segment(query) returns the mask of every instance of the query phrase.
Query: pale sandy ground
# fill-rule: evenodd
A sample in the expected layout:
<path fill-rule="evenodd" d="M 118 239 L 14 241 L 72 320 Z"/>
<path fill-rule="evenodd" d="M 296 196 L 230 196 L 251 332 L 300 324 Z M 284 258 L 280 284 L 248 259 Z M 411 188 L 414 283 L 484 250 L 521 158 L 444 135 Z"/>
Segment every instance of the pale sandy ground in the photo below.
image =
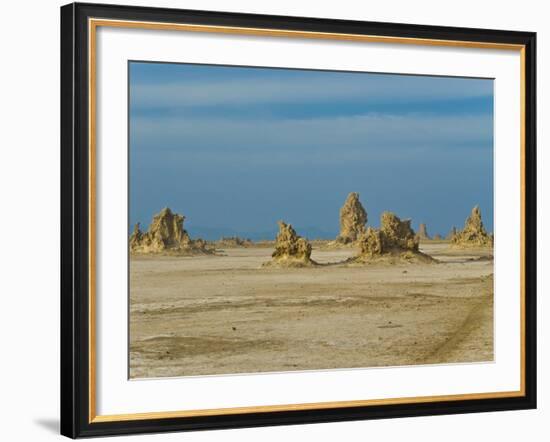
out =
<path fill-rule="evenodd" d="M 481 251 L 451 251 L 446 244 L 425 244 L 422 250 L 440 260 L 439 264 L 370 265 L 364 266 L 326 266 L 314 268 L 290 269 L 261 268 L 261 264 L 270 258 L 272 248 L 236 248 L 223 250 L 224 256 L 163 257 L 135 257 L 131 259 L 130 330 L 130 374 L 131 378 L 342 368 L 484 361 L 493 360 L 493 311 L 492 260 L 475 260 L 489 253 Z M 312 258 L 321 263 L 341 261 L 354 254 L 354 249 L 314 250 Z"/>

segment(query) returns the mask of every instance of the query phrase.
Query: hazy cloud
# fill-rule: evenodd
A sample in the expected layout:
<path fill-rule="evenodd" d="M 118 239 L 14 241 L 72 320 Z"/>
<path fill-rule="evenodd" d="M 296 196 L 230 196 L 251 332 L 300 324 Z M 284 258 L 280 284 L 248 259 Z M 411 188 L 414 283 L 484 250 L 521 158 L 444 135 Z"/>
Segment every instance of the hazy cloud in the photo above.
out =
<path fill-rule="evenodd" d="M 432 154 L 443 148 L 462 147 L 492 149 L 492 116 L 377 115 L 357 116 L 300 120 L 271 120 L 223 119 L 135 118 L 132 124 L 132 135 L 134 149 L 154 152 L 177 151 L 194 159 L 217 163 L 232 160 L 238 161 L 245 160 L 250 163 L 298 161 L 309 162 L 353 161 L 363 159 L 388 158 L 405 155 Z"/>
<path fill-rule="evenodd" d="M 392 101 L 396 103 L 418 100 L 442 100 L 471 98 L 491 96 L 493 86 L 491 81 L 433 77 L 387 76 L 372 76 L 367 79 L 361 75 L 348 75 L 329 72 L 325 74 L 328 78 L 302 76 L 285 81 L 285 77 L 279 78 L 235 78 L 227 80 L 208 79 L 158 84 L 137 84 L 131 89 L 132 105 L 138 108 L 162 108 L 199 107 L 223 105 L 238 105 L 268 103 L 313 103 L 318 102 L 360 100 L 373 103 L 385 101 Z"/>

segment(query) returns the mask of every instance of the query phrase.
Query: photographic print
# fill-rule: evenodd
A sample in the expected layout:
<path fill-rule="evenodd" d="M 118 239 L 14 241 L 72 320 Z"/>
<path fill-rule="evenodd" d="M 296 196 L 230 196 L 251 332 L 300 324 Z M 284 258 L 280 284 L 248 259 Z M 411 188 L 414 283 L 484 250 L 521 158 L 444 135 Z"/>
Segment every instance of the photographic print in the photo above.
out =
<path fill-rule="evenodd" d="M 129 255 L 129 378 L 148 378 L 480 362 L 493 362 L 493 79 L 132 61 L 128 65 L 129 183 L 128 242 Z"/>

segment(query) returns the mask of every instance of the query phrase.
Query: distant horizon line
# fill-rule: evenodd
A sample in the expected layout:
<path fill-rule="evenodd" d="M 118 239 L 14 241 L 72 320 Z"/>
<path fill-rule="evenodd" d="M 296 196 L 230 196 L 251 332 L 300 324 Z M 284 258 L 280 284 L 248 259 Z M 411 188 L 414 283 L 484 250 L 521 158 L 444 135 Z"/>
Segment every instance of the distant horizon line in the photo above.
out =
<path fill-rule="evenodd" d="M 243 239 L 249 239 L 253 241 L 270 240 L 274 240 L 278 232 L 278 228 L 275 224 L 274 229 L 249 231 L 236 229 L 228 227 L 199 226 L 195 226 L 191 225 L 184 225 L 184 229 L 189 233 L 192 238 L 199 238 L 210 241 L 214 241 L 226 238 L 237 237 Z M 299 235 L 308 239 L 314 240 L 318 239 L 323 240 L 335 239 L 339 234 L 339 230 L 330 230 L 312 226 L 301 226 L 290 223 Z M 418 225 L 425 224 L 430 238 L 439 235 L 444 238 L 451 232 L 453 228 L 461 229 L 465 221 L 456 225 L 452 225 L 444 232 L 435 230 L 431 232 L 429 223 L 418 223 Z M 365 223 L 366 227 L 373 227 L 377 228 L 380 226 L 369 223 Z M 130 235 L 136 223 L 130 223 L 129 228 Z M 143 231 L 149 229 L 150 223 L 147 225 L 147 229 L 143 229 L 144 224 L 140 223 Z M 415 234 L 419 228 L 414 228 Z M 492 234 L 494 232 L 490 231 L 488 233 Z"/>

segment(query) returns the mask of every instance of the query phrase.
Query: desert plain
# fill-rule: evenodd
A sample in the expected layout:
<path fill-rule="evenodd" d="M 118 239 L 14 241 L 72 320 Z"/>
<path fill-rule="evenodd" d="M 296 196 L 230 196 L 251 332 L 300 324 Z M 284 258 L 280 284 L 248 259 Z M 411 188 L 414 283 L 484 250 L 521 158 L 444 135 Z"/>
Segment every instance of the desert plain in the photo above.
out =
<path fill-rule="evenodd" d="M 422 241 L 419 249 L 437 260 L 432 263 L 385 263 L 357 264 L 345 260 L 357 254 L 352 247 L 328 247 L 322 242 L 313 242 L 311 258 L 320 265 L 300 268 L 282 268 L 261 266 L 272 257 L 273 246 L 268 244 L 243 247 L 223 247 L 214 254 L 184 256 L 132 255 L 130 259 L 130 378 L 164 377 L 388 366 L 480 362 L 493 361 L 493 273 L 492 248 L 456 249 L 445 241 Z"/>

